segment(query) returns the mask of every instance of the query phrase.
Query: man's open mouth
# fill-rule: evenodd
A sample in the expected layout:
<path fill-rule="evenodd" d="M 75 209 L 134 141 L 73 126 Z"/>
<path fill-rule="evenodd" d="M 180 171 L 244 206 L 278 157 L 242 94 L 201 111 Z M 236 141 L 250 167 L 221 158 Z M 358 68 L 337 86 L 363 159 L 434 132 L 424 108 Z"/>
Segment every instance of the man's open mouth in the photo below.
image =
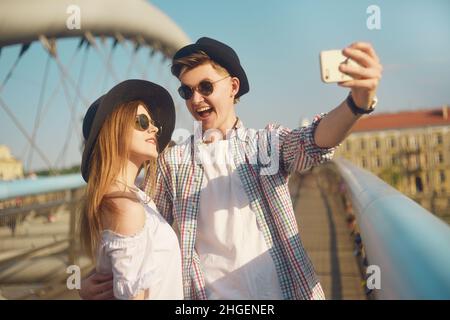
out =
<path fill-rule="evenodd" d="M 213 109 L 212 107 L 206 106 L 207 107 L 203 107 L 196 109 L 196 113 L 202 118 L 206 118 L 212 113 Z"/>

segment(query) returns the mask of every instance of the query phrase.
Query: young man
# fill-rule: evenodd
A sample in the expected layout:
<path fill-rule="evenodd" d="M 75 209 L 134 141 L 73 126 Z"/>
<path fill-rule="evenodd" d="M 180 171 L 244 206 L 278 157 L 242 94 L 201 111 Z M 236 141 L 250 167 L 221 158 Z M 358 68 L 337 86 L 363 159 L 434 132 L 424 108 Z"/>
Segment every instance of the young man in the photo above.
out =
<path fill-rule="evenodd" d="M 179 91 L 195 121 L 202 122 L 196 133 L 184 142 L 169 149 L 160 156 L 158 186 L 155 201 L 162 215 L 179 229 L 183 262 L 184 295 L 186 299 L 324 299 L 323 291 L 314 271 L 313 266 L 301 243 L 287 186 L 287 178 L 291 172 L 304 170 L 331 159 L 335 149 L 344 139 L 362 114 L 372 112 L 376 102 L 375 94 L 381 75 L 382 67 L 371 45 L 366 43 L 354 43 L 343 51 L 344 55 L 358 62 L 358 66 L 341 65 L 340 70 L 356 79 L 339 84 L 352 90 L 347 99 L 329 113 L 317 115 L 311 125 L 292 130 L 276 125 L 269 125 L 263 130 L 246 129 L 235 113 L 235 104 L 241 96 L 249 91 L 249 83 L 237 55 L 231 47 L 210 38 L 201 38 L 195 43 L 180 49 L 173 58 L 172 73 L 182 82 Z M 109 293 L 108 283 L 99 275 L 94 274 L 83 281 L 81 296 L 85 298 L 107 298 Z"/>

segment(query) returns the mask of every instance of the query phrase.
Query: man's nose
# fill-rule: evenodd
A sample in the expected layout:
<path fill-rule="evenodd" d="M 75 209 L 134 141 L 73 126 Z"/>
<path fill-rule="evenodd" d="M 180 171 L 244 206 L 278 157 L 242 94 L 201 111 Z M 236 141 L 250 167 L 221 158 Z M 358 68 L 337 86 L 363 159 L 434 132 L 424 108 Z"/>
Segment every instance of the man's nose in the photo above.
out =
<path fill-rule="evenodd" d="M 194 105 L 196 105 L 204 101 L 204 97 L 196 90 L 194 90 L 192 95 L 191 100 Z"/>

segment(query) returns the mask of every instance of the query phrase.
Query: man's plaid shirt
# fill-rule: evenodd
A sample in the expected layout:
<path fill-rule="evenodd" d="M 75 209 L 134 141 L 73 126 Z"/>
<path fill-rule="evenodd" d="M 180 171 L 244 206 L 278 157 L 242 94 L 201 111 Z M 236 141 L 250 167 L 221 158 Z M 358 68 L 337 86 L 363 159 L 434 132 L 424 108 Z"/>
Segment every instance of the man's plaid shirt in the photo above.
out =
<path fill-rule="evenodd" d="M 257 131 L 245 128 L 240 121 L 228 138 L 230 148 L 240 177 L 250 203 L 250 207 L 255 214 L 258 225 L 263 234 L 276 268 L 284 299 L 324 299 L 324 294 L 311 262 L 302 245 L 299 234 L 287 183 L 288 174 L 295 171 L 302 171 L 331 159 L 336 148 L 319 148 L 314 141 L 314 131 L 320 121 L 326 114 L 322 114 L 316 116 L 310 125 L 291 130 L 278 125 L 269 125 L 263 130 Z M 203 174 L 203 168 L 196 154 L 196 144 L 202 142 L 192 137 L 184 142 L 167 149 L 158 157 L 158 163 L 155 202 L 160 212 L 171 225 L 174 220 L 180 234 L 184 291 L 185 299 L 206 299 L 204 276 L 195 247 L 197 220 L 200 209 L 200 196 Z"/>

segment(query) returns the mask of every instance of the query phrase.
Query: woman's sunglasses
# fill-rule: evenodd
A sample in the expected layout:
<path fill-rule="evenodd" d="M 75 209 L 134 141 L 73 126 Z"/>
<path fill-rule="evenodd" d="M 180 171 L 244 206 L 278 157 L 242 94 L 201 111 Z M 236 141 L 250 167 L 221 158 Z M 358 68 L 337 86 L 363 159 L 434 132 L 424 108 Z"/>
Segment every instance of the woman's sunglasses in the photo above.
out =
<path fill-rule="evenodd" d="M 157 129 L 156 136 L 160 136 L 162 132 L 162 125 L 160 125 L 157 121 L 151 120 L 150 120 L 148 116 L 144 114 L 138 114 L 140 115 L 136 115 L 135 125 L 135 129 L 136 129 L 140 131 L 145 131 L 149 129 L 150 125 L 150 124 Z"/>
<path fill-rule="evenodd" d="M 214 90 L 214 84 L 227 78 L 231 76 L 229 75 L 223 78 L 212 82 L 213 81 L 207 80 L 202 80 L 198 85 L 194 87 L 190 87 L 184 84 L 179 87 L 178 92 L 181 97 L 185 100 L 189 100 L 193 95 L 194 94 L 194 90 L 198 92 L 203 96 L 208 96 L 212 94 Z"/>

